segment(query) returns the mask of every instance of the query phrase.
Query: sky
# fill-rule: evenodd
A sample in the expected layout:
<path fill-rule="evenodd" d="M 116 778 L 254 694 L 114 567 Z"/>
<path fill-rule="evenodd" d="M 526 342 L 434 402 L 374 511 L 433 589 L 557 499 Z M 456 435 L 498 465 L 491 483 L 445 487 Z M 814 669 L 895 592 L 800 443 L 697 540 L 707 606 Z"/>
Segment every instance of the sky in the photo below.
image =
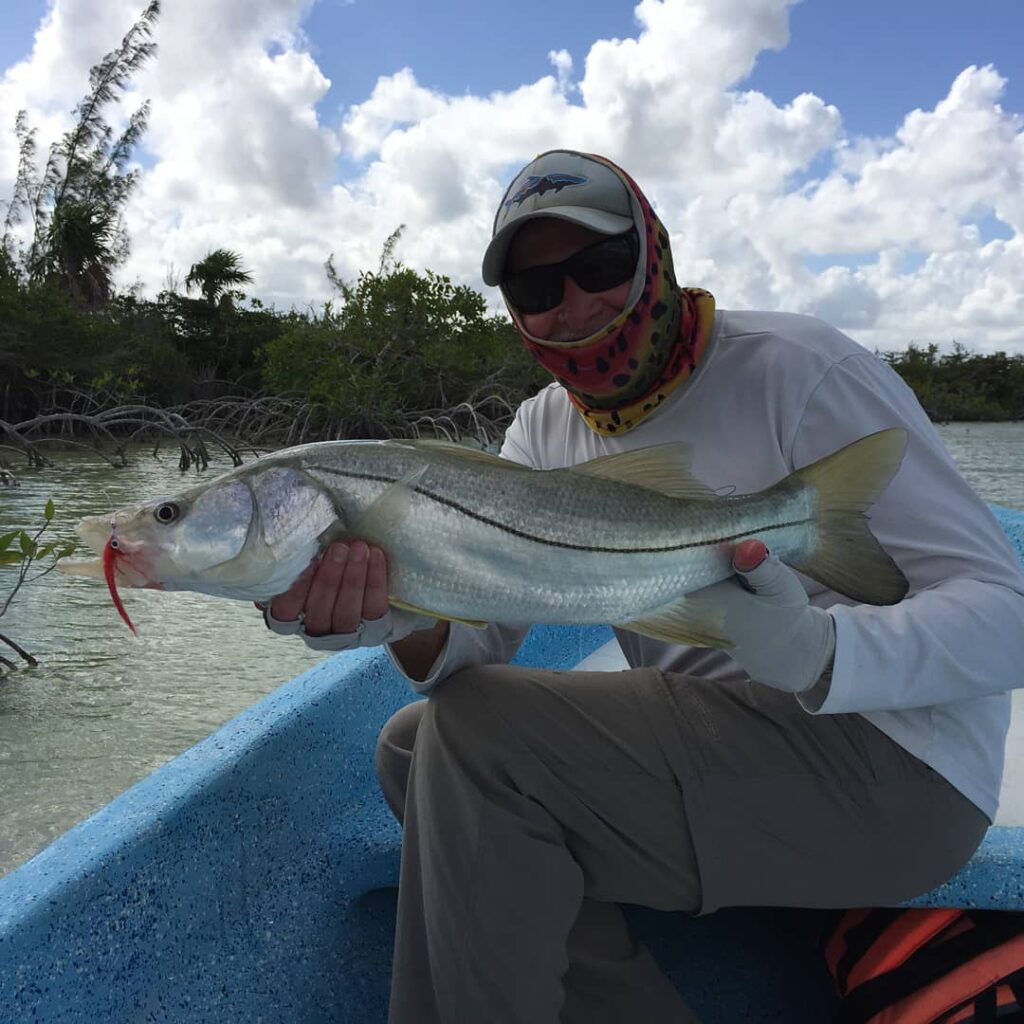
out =
<path fill-rule="evenodd" d="M 889 351 L 931 343 L 1024 354 L 1024 9 L 1022 0 L 643 0 L 635 5 L 604 0 L 525 0 L 503 6 L 458 0 L 166 0 L 155 33 L 158 57 L 135 77 L 118 119 L 147 97 L 152 103 L 150 126 L 137 157 L 142 174 L 125 216 L 133 250 L 117 281 L 152 296 L 215 247 L 236 249 L 255 279 L 248 293 L 280 308 L 316 308 L 332 294 L 322 265 L 330 253 L 343 278 L 376 267 L 384 239 L 405 224 L 396 255 L 410 266 L 435 270 L 480 290 L 497 309 L 499 294 L 483 285 L 479 269 L 497 203 L 518 168 L 545 149 L 564 147 L 602 153 L 623 166 L 641 185 L 670 231 L 679 281 L 710 288 L 722 308 L 787 310 L 822 317 L 873 350 Z M 37 128 L 42 151 L 70 125 L 70 112 L 88 88 L 88 68 L 116 45 L 143 8 L 143 0 L 10 0 L 0 41 L 0 210 L 10 197 L 18 160 L 13 123 L 21 108 Z"/>

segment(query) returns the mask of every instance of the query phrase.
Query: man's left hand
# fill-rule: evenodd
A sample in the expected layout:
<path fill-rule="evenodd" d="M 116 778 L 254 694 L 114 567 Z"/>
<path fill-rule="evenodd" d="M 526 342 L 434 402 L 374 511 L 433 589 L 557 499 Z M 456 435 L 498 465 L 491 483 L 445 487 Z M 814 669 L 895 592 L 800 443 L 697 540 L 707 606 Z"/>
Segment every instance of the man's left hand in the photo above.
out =
<path fill-rule="evenodd" d="M 736 576 L 699 592 L 717 604 L 725 606 L 725 632 L 735 645 L 728 652 L 753 680 L 786 691 L 796 693 L 809 690 L 830 665 L 835 651 L 835 626 L 831 615 L 825 610 L 811 605 L 799 577 L 770 552 L 760 540 L 750 540 L 739 543 L 734 550 L 732 563 Z"/>

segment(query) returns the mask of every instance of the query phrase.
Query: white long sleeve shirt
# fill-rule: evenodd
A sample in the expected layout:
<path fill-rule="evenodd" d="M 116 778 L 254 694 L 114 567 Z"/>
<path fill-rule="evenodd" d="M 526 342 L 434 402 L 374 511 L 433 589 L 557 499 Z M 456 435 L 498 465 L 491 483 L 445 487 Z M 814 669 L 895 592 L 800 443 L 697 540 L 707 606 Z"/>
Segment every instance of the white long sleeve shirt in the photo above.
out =
<path fill-rule="evenodd" d="M 887 427 L 904 426 L 910 438 L 901 469 L 870 512 L 872 531 L 906 576 L 910 586 L 907 598 L 891 608 L 859 605 L 803 576 L 811 601 L 832 610 L 836 625 L 836 649 L 830 687 L 821 706 L 804 705 L 809 714 L 857 712 L 946 778 L 992 819 L 996 812 L 1010 712 L 1010 690 L 1024 684 L 1024 574 L 1012 548 L 989 509 L 962 478 L 913 393 L 890 366 L 820 320 L 791 314 L 717 311 L 711 342 L 695 374 L 638 427 L 617 438 L 592 433 L 556 383 L 522 405 L 506 435 L 501 456 L 538 469 L 561 468 L 615 452 L 675 441 L 692 445 L 694 476 L 712 488 L 734 488 L 736 494 L 757 491 L 862 436 Z M 741 668 L 722 650 L 673 646 L 624 630 L 615 630 L 628 664 L 721 679 L 746 678 Z M 526 630 L 496 624 L 483 631 L 455 625 L 427 680 L 412 684 L 423 693 L 466 664 L 509 661 Z"/>

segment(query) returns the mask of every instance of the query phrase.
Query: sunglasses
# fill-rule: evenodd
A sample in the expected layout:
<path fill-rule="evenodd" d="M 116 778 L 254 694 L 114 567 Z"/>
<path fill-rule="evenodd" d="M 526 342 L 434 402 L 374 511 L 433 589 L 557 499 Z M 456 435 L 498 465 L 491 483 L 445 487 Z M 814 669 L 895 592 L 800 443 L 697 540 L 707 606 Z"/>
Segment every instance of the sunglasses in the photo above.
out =
<path fill-rule="evenodd" d="M 580 250 L 563 261 L 535 266 L 506 275 L 502 282 L 503 291 L 518 312 L 528 314 L 541 313 L 553 309 L 562 302 L 564 293 L 564 280 L 567 275 L 584 291 L 594 293 L 611 289 L 631 279 L 636 271 L 639 252 L 638 238 L 635 229 L 625 233 L 600 240 Z"/>

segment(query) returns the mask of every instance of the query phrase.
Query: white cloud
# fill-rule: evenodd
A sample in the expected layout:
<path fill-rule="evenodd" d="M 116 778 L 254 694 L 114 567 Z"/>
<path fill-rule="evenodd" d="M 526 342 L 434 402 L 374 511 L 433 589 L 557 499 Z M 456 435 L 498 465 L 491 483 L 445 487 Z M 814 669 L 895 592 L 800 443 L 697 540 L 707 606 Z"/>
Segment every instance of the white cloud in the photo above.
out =
<path fill-rule="evenodd" d="M 569 52 L 564 49 L 556 51 L 549 51 L 548 56 L 549 61 L 555 69 L 560 90 L 565 94 L 573 87 L 571 79 L 573 67 L 573 61 Z"/>
<path fill-rule="evenodd" d="M 446 106 L 445 98 L 419 86 L 411 69 L 405 68 L 393 75 L 380 78 L 369 99 L 351 110 L 342 125 L 342 136 L 348 150 L 355 158 L 362 159 L 376 152 L 395 129 L 425 120 L 440 113 Z"/>
<path fill-rule="evenodd" d="M 680 279 L 714 289 L 723 306 L 791 309 L 822 315 L 867 344 L 890 350 L 912 342 L 963 340 L 979 347 L 1024 350 L 1024 127 L 1019 116 L 1000 107 L 1006 84 L 994 67 L 967 67 L 929 109 L 910 111 L 892 138 L 856 138 L 845 132 L 840 111 L 808 92 L 781 103 L 742 86 L 761 52 L 787 46 L 789 0 L 639 0 L 633 38 L 592 41 L 579 74 L 567 50 L 548 52 L 552 73 L 503 93 L 447 95 L 420 85 L 413 67 L 380 78 L 371 93 L 329 124 L 316 110 L 329 86 L 329 69 L 318 67 L 301 28 L 313 0 L 180 0 L 166 6 L 157 27 L 160 55 L 137 80 L 137 95 L 153 99 L 145 173 L 128 215 L 134 253 L 123 274 L 155 293 L 171 264 L 184 268 L 220 244 L 241 251 L 264 299 L 301 306 L 328 296 L 321 262 L 332 251 L 342 275 L 375 265 L 383 240 L 401 223 L 408 225 L 398 249 L 402 258 L 481 288 L 479 262 L 498 200 L 516 167 L 544 149 L 563 146 L 601 152 L 622 164 L 644 187 L 670 231 Z M 0 196 L 8 195 L 14 172 L 13 112 L 25 105 L 46 143 L 66 124 L 67 112 L 85 90 L 87 70 L 137 16 L 140 0 L 54 0 L 29 60 L 8 69 L 0 83 Z M 1001 220 L 1010 239 L 986 240 L 975 225 L 984 218 Z"/>

